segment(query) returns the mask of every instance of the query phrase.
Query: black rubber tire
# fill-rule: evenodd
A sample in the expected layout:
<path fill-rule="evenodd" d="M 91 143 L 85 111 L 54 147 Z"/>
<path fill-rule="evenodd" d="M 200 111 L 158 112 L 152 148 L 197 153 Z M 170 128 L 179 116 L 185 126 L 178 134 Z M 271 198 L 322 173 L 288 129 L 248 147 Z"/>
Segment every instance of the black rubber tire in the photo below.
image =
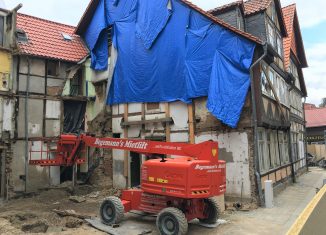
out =
<path fill-rule="evenodd" d="M 124 208 L 121 201 L 118 197 L 110 196 L 103 201 L 100 208 L 100 215 L 102 222 L 109 225 L 113 224 L 117 224 L 121 222 L 124 216 Z"/>
<path fill-rule="evenodd" d="M 200 222 L 207 224 L 215 224 L 217 221 L 220 215 L 220 209 L 216 200 L 217 199 L 212 198 L 208 198 L 206 199 L 205 200 L 205 212 L 204 212 L 207 216 L 207 218 L 203 219 L 199 219 Z"/>
<path fill-rule="evenodd" d="M 183 235 L 187 234 L 188 228 L 188 222 L 186 218 L 184 213 L 180 210 L 176 208 L 170 207 L 164 209 L 158 214 L 156 222 L 157 227 L 161 235 Z"/>

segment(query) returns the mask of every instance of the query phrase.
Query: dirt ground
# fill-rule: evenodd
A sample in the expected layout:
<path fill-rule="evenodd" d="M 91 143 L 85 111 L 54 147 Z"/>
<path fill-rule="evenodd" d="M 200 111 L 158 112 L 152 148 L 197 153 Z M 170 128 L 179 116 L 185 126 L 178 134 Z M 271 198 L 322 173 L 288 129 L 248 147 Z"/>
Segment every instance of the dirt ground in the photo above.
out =
<path fill-rule="evenodd" d="M 2 205 L 0 203 L 0 234 L 31 234 L 36 233 L 59 234 L 105 234 L 88 226 L 84 220 L 73 216 L 60 216 L 52 210 L 66 211 L 67 210 L 74 212 L 78 215 L 93 217 L 98 216 L 98 210 L 102 200 L 109 195 L 119 195 L 119 191 L 115 189 L 107 189 L 105 190 L 87 185 L 75 187 L 74 193 L 71 187 L 67 187 L 64 185 L 63 187 L 53 188 L 39 192 L 33 195 L 23 198 L 14 199 Z M 74 202 L 69 199 L 72 195 L 85 201 L 78 203 L 79 202 Z"/>
<path fill-rule="evenodd" d="M 43 233 L 52 234 L 76 234 L 80 235 L 97 234 L 106 234 L 90 226 L 85 220 L 71 216 L 60 216 L 52 210 L 66 211 L 65 210 L 73 211 L 76 215 L 86 216 L 98 219 L 98 213 L 100 205 L 103 199 L 110 195 L 119 195 L 119 191 L 114 189 L 103 189 L 85 185 L 87 186 L 79 186 L 73 193 L 70 187 L 66 187 L 44 190 L 35 195 L 24 198 L 15 199 L 0 206 L 0 234 L 39 234 Z M 297 217 L 313 197 L 316 193 L 316 188 L 321 188 L 323 181 L 326 177 L 326 170 L 316 168 L 298 178 L 298 183 L 289 186 L 275 198 L 275 205 L 273 209 L 260 208 L 253 210 L 239 211 L 229 210 L 223 213 L 221 218 L 224 223 L 215 228 L 204 228 L 198 225 L 197 221 L 192 221 L 189 225 L 189 234 L 272 234 L 285 234 Z M 119 227 L 114 229 L 115 234 L 129 235 L 150 234 L 154 235 L 158 234 L 156 229 L 154 216 L 144 216 L 133 213 L 128 213 Z M 83 201 L 79 203 L 69 200 L 72 194 Z"/>

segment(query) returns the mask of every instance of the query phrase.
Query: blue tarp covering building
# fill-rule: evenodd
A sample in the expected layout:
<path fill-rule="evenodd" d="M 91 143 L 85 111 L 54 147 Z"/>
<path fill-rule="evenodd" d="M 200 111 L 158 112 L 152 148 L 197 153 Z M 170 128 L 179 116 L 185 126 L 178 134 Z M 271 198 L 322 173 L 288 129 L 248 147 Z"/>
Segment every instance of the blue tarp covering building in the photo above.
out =
<path fill-rule="evenodd" d="M 243 107 L 250 83 L 249 69 L 252 62 L 256 44 L 224 27 L 216 24 L 195 10 L 178 0 L 100 0 L 92 19 L 84 35 L 86 42 L 90 48 L 92 60 L 92 68 L 96 70 L 107 70 L 108 54 L 108 36 L 107 29 L 112 26 L 112 37 L 113 45 L 117 50 L 118 56 L 108 97 L 108 104 L 113 104 L 139 102 L 168 102 L 180 100 L 189 104 L 193 98 L 208 96 L 207 108 L 213 115 L 224 123 L 232 127 L 236 127 Z"/>

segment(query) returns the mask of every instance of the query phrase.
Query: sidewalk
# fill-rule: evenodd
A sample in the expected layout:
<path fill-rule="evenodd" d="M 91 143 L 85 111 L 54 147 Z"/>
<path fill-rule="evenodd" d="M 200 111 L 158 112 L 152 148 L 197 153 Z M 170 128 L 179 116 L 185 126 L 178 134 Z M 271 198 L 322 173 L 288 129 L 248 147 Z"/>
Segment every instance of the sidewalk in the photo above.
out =
<path fill-rule="evenodd" d="M 303 211 L 306 206 L 316 194 L 316 188 L 322 188 L 323 179 L 326 179 L 326 171 L 318 168 L 311 168 L 309 172 L 301 176 L 297 179 L 297 183 L 289 186 L 274 199 L 275 203 L 275 207 L 271 209 L 261 208 L 254 211 L 246 212 L 237 212 L 231 215 L 227 215 L 223 218 L 230 222 L 213 230 L 202 229 L 196 226 L 190 226 L 189 230 L 189 234 L 225 234 L 223 235 L 234 234 L 240 235 L 249 234 L 251 235 L 256 234 L 261 234 L 282 235 L 286 233 L 299 215 Z"/>
<path fill-rule="evenodd" d="M 303 211 L 306 206 L 316 194 L 316 188 L 322 188 L 323 179 L 326 179 L 326 171 L 318 168 L 311 168 L 309 172 L 297 178 L 297 183 L 289 186 L 277 196 L 274 200 L 275 207 L 271 209 L 259 208 L 253 211 L 247 212 L 235 211 L 237 212 L 227 212 L 221 218 L 229 222 L 213 229 L 204 228 L 194 224 L 189 224 L 189 234 L 192 235 L 202 234 L 215 235 L 217 234 L 222 235 L 253 235 L 257 234 L 272 235 L 282 235 L 286 233 L 299 215 Z M 123 222 L 118 230 L 122 235 L 124 231 L 129 234 L 138 234 L 142 230 L 152 230 L 153 234 L 157 234 L 155 224 L 155 218 L 142 217 L 142 218 L 136 215 L 128 214 L 126 220 Z"/>

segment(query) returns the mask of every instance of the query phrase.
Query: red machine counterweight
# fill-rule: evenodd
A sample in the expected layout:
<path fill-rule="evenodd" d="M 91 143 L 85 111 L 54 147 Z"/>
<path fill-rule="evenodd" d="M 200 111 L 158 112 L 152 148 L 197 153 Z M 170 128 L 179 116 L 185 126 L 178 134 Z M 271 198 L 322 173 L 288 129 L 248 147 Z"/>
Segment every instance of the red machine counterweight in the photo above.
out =
<path fill-rule="evenodd" d="M 100 214 L 103 222 L 108 224 L 119 223 L 122 219 L 124 213 L 134 210 L 157 214 L 157 226 L 161 234 L 186 234 L 188 226 L 188 221 L 197 218 L 201 221 L 207 223 L 215 223 L 219 215 L 219 209 L 217 204 L 213 197 L 224 194 L 226 190 L 226 166 L 225 162 L 218 159 L 218 144 L 212 141 L 208 141 L 198 144 L 176 143 L 129 139 L 105 138 L 98 138 L 86 135 L 75 136 L 71 135 L 62 135 L 57 143 L 57 148 L 53 159 L 30 160 L 30 164 L 46 166 L 53 166 L 58 165 L 69 166 L 85 162 L 83 155 L 85 148 L 90 147 L 126 150 L 148 155 L 155 154 L 164 155 L 179 156 L 179 157 L 156 159 L 146 161 L 141 168 L 141 187 L 138 189 L 129 189 L 122 192 L 121 198 L 109 197 L 103 201 L 100 210 Z"/>

